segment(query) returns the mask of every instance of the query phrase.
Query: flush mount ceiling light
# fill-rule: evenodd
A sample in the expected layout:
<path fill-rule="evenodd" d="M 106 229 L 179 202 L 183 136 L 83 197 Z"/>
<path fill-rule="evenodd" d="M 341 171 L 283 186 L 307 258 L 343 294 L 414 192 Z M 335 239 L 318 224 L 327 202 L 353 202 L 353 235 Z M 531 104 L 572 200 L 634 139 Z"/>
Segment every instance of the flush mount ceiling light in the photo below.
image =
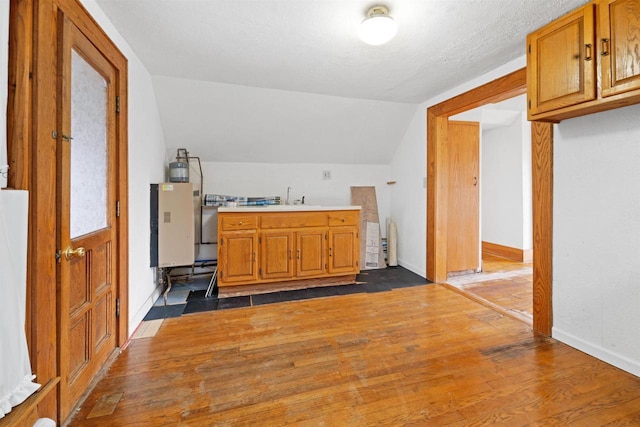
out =
<path fill-rule="evenodd" d="M 372 45 L 381 45 L 391 40 L 397 34 L 397 23 L 389 16 L 389 12 L 386 6 L 379 5 L 370 8 L 367 13 L 367 17 L 360 25 L 358 33 L 361 40 L 366 43 Z"/>

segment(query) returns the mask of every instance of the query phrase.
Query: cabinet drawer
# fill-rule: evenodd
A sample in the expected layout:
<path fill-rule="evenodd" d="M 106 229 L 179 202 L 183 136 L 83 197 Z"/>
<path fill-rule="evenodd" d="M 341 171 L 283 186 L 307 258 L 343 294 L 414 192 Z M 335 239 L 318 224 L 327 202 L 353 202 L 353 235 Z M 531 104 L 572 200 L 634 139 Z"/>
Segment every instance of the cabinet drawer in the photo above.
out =
<path fill-rule="evenodd" d="M 235 216 L 237 215 L 229 216 L 224 215 L 221 219 L 221 224 L 222 231 L 244 230 L 257 228 L 257 216 Z"/>
<path fill-rule="evenodd" d="M 329 212 L 329 226 L 344 226 L 359 225 L 359 211 L 342 211 L 338 212 Z"/>
<path fill-rule="evenodd" d="M 287 228 L 316 227 L 326 226 L 328 222 L 328 217 L 326 212 L 316 212 L 310 213 L 294 212 L 296 213 L 276 214 L 266 214 L 261 217 L 261 229 Z"/>

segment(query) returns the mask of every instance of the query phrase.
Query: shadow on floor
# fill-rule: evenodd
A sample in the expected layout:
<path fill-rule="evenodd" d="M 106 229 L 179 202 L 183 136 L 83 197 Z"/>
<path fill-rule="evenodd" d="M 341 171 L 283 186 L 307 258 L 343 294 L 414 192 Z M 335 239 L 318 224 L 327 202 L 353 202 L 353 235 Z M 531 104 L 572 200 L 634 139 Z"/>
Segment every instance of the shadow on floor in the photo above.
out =
<path fill-rule="evenodd" d="M 210 297 L 205 297 L 206 290 L 209 283 L 209 278 L 195 278 L 189 282 L 174 283 L 172 289 L 167 296 L 167 304 L 165 305 L 163 296 L 159 298 L 143 320 L 151 320 L 175 317 L 185 314 L 217 310 L 254 306 L 281 302 L 360 293 L 383 292 L 398 288 L 418 286 L 431 283 L 424 278 L 402 267 L 389 268 L 364 271 L 357 275 L 356 284 L 351 285 L 333 286 L 276 292 L 256 295 L 224 298 L 219 298 L 215 295 Z"/>

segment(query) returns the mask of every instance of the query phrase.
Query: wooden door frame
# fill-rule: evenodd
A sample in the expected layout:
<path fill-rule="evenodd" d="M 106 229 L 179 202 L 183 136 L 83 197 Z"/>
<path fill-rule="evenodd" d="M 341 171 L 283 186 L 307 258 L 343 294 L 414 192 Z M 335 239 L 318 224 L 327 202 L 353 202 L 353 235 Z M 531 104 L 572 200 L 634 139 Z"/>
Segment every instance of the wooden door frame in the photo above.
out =
<path fill-rule="evenodd" d="M 8 156 L 10 169 L 8 185 L 13 188 L 28 190 L 30 194 L 28 242 L 27 313 L 26 329 L 32 368 L 39 383 L 46 384 L 57 379 L 60 353 L 58 329 L 57 270 L 55 255 L 57 249 L 56 204 L 56 141 L 51 134 L 56 128 L 57 82 L 57 36 L 58 14 L 61 12 L 70 17 L 82 32 L 86 34 L 117 70 L 116 89 L 120 102 L 116 126 L 117 150 L 116 154 L 117 170 L 116 198 L 120 203 L 120 216 L 116 218 L 118 245 L 117 297 L 120 303 L 120 315 L 116 322 L 116 344 L 122 347 L 128 338 L 128 71 L 127 60 L 78 0 L 11 0 L 10 8 L 9 63 L 9 89 L 7 110 Z M 58 420 L 58 405 L 56 393 L 49 393 L 38 406 L 37 414 Z"/>
<path fill-rule="evenodd" d="M 447 278 L 447 225 L 448 171 L 449 165 L 447 139 L 448 117 L 490 103 L 499 102 L 526 92 L 526 67 L 433 106 L 427 109 L 427 245 L 426 252 L 427 278 L 434 282 L 444 282 Z M 553 182 L 553 127 L 552 123 L 532 122 L 533 256 L 533 327 L 536 332 L 550 336 L 552 324 L 552 244 Z"/>

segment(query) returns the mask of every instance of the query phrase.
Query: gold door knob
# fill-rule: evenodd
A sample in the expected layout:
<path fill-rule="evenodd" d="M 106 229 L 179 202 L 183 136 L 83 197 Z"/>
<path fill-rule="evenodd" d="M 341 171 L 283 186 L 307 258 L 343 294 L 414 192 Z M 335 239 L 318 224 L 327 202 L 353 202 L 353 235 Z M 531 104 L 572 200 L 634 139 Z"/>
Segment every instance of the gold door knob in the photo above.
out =
<path fill-rule="evenodd" d="M 86 252 L 84 248 L 83 247 L 79 247 L 75 250 L 70 246 L 65 249 L 62 252 L 62 253 L 68 261 L 69 260 L 75 257 L 84 257 Z"/>

